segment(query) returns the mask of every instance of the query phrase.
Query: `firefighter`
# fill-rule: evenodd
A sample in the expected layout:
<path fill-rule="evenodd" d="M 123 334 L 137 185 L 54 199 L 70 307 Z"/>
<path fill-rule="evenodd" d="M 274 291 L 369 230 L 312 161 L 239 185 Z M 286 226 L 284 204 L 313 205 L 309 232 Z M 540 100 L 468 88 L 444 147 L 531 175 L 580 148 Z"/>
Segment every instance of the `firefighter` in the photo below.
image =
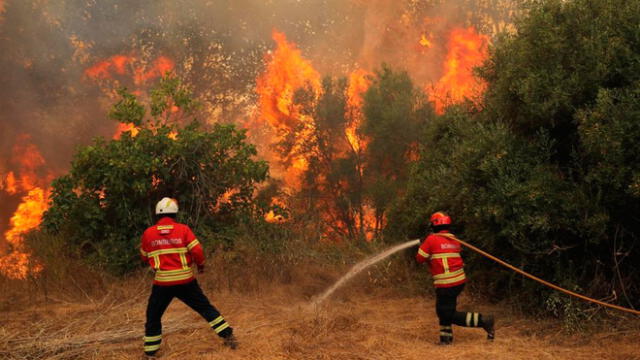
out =
<path fill-rule="evenodd" d="M 433 232 L 427 236 L 420 246 L 415 260 L 421 264 L 428 261 L 431 274 L 433 278 L 436 294 L 436 312 L 439 319 L 440 331 L 440 345 L 450 345 L 453 341 L 452 323 L 459 326 L 483 328 L 487 333 L 487 338 L 492 341 L 495 335 L 494 326 L 494 318 L 490 315 L 485 315 L 475 312 L 460 312 L 456 310 L 457 298 L 464 288 L 466 280 L 463 261 L 460 255 L 461 246 L 455 236 L 450 232 L 451 218 L 443 212 L 435 212 L 430 219 L 430 224 Z"/>
<path fill-rule="evenodd" d="M 142 260 L 150 265 L 155 274 L 151 294 L 147 305 L 144 344 L 144 353 L 148 356 L 154 356 L 160 347 L 162 336 L 161 318 L 173 298 L 176 297 L 197 312 L 208 322 L 210 327 L 222 338 L 224 345 L 234 350 L 237 346 L 237 340 L 233 334 L 233 330 L 217 309 L 212 305 L 202 291 L 194 275 L 194 264 L 197 268 L 199 273 L 203 273 L 205 268 L 205 260 L 202 247 L 189 226 L 179 223 L 175 220 L 178 210 L 177 200 L 165 197 L 157 203 L 155 212 L 157 219 L 156 225 L 149 227 L 142 236 L 140 249 Z"/>

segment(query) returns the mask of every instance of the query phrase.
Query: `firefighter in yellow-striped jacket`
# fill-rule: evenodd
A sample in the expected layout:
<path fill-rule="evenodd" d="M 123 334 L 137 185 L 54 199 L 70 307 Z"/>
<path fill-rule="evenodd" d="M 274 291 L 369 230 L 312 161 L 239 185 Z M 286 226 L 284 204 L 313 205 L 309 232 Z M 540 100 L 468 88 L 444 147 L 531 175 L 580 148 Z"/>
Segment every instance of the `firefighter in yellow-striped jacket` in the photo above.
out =
<path fill-rule="evenodd" d="M 453 340 L 452 324 L 469 327 L 479 327 L 486 330 L 488 339 L 492 340 L 495 334 L 493 317 L 474 312 L 460 312 L 456 310 L 458 296 L 463 289 L 466 281 L 463 261 L 460 255 L 461 248 L 460 244 L 454 235 L 450 233 L 451 219 L 446 213 L 436 212 L 431 216 L 430 221 L 433 232 L 427 236 L 420 246 L 415 258 L 418 263 L 429 262 L 429 266 L 436 290 L 436 312 L 439 319 L 440 331 L 440 340 L 439 344 L 444 345 L 452 344 Z"/>
<path fill-rule="evenodd" d="M 237 341 L 233 334 L 233 330 L 220 313 L 209 301 L 202 291 L 194 275 L 194 264 L 200 273 L 204 272 L 205 259 L 202 247 L 196 238 L 189 226 L 176 222 L 175 218 L 178 211 L 178 205 L 176 200 L 171 198 L 164 198 L 157 203 L 155 212 L 158 219 L 157 223 L 147 229 L 142 236 L 140 251 L 142 260 L 150 265 L 155 273 L 152 290 L 147 305 L 144 343 L 144 353 L 148 356 L 154 356 L 159 349 L 162 339 L 161 317 L 175 296 L 200 314 L 217 334 L 224 339 L 224 344 L 234 350 L 237 346 Z"/>

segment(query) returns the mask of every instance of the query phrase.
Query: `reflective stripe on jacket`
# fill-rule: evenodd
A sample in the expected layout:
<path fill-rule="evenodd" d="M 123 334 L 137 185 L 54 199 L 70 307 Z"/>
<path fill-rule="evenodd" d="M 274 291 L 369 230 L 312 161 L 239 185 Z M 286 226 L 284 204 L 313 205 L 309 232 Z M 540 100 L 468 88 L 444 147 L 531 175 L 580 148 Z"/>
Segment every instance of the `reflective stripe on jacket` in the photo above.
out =
<path fill-rule="evenodd" d="M 195 279 L 193 264 L 203 265 L 205 261 L 202 247 L 191 230 L 187 225 L 175 222 L 171 217 L 162 217 L 157 224 L 146 229 L 142 237 L 140 251 L 142 260 L 148 263 L 155 271 L 154 284 L 167 286 L 187 283 Z"/>
<path fill-rule="evenodd" d="M 416 257 L 417 263 L 423 263 L 428 260 L 430 271 L 434 280 L 434 287 L 450 287 L 462 284 L 466 281 L 464 270 L 464 264 L 460 255 L 461 247 L 454 235 L 446 231 L 441 232 L 428 235 L 419 248 Z"/>

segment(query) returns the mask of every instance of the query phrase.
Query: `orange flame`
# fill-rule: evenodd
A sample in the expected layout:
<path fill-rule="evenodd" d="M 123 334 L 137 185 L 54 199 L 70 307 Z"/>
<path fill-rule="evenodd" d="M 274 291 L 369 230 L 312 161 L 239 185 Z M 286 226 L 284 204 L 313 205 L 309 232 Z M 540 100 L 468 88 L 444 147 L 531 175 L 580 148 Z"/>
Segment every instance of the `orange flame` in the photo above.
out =
<path fill-rule="evenodd" d="M 3 188 L 6 192 L 12 195 L 17 193 L 18 191 L 18 185 L 14 175 L 13 171 L 10 171 L 7 175 Z"/>
<path fill-rule="evenodd" d="M 349 84 L 347 90 L 347 118 L 349 121 L 345 129 L 345 134 L 353 150 L 357 153 L 366 146 L 365 140 L 361 138 L 357 132 L 363 118 L 362 107 L 364 102 L 363 95 L 368 89 L 371 84 L 369 77 L 373 74 L 365 70 L 361 69 L 357 69 L 349 75 Z"/>
<path fill-rule="evenodd" d="M 112 56 L 105 60 L 98 62 L 84 71 L 85 76 L 93 80 L 99 80 L 110 79 L 114 74 L 121 75 L 125 75 L 129 69 L 132 71 L 133 78 L 135 85 L 140 85 L 151 79 L 161 77 L 174 69 L 175 63 L 167 57 L 161 56 L 154 60 L 151 67 L 147 69 L 144 65 L 133 66 L 140 63 L 136 57 L 121 54 Z"/>
<path fill-rule="evenodd" d="M 428 38 L 427 36 L 428 35 L 422 34 L 419 43 L 421 45 L 424 47 L 428 48 L 432 47 L 432 43 L 431 42 Z"/>
<path fill-rule="evenodd" d="M 42 216 L 48 207 L 48 191 L 35 187 L 29 191 L 27 195 L 22 198 L 22 202 L 10 220 L 11 227 L 4 235 L 6 240 L 16 249 L 22 249 L 22 243 L 21 236 L 27 232 L 38 227 L 41 221 Z"/>
<path fill-rule="evenodd" d="M 273 209 L 272 209 L 264 215 L 264 218 L 266 222 L 273 223 L 283 223 L 287 221 L 287 220 L 282 214 L 278 213 Z M 278 198 L 272 198 L 270 206 L 273 207 L 277 206 L 283 209 L 287 208 L 283 201 Z"/>
<path fill-rule="evenodd" d="M 366 240 L 367 241 L 372 242 L 377 232 L 377 230 L 381 228 L 380 224 L 377 224 L 375 215 L 375 211 L 372 207 L 365 205 L 363 208 L 363 216 L 359 225 L 363 232 Z"/>
<path fill-rule="evenodd" d="M 141 68 L 136 69 L 134 78 L 135 84 L 141 84 L 149 80 L 156 78 L 162 77 L 168 72 L 172 71 L 175 66 L 174 62 L 170 59 L 163 56 L 159 56 L 154 62 L 151 68 L 145 71 Z"/>
<path fill-rule="evenodd" d="M 266 69 L 257 79 L 256 91 L 259 95 L 260 116 L 268 122 L 270 126 L 278 132 L 281 140 L 284 136 L 296 133 L 291 157 L 287 159 L 281 159 L 290 166 L 284 179 L 289 186 L 297 187 L 299 175 L 307 169 L 308 161 L 302 156 L 295 154 L 301 152 L 302 147 L 310 138 L 315 130 L 315 123 L 311 117 L 302 113 L 299 105 L 294 103 L 294 95 L 297 89 L 308 87 L 316 94 L 321 94 L 321 80 L 320 75 L 307 60 L 302 57 L 301 52 L 293 43 L 287 41 L 286 36 L 282 33 L 274 30 L 272 36 L 277 46 L 275 51 L 268 53 L 265 57 Z"/>
<path fill-rule="evenodd" d="M 294 91 L 309 85 L 317 92 L 321 91 L 320 75 L 307 60 L 302 57 L 300 51 L 295 44 L 288 42 L 284 34 L 274 30 L 271 36 L 277 45 L 276 51 L 267 54 L 265 58 L 267 65 L 265 72 L 258 77 L 256 90 L 259 95 L 259 100 L 262 117 L 268 121 L 275 128 L 294 128 L 298 122 L 304 120 L 300 113 L 298 108 L 293 102 Z"/>
<path fill-rule="evenodd" d="M 487 59 L 488 55 L 487 45 L 488 43 L 488 37 L 477 32 L 472 26 L 468 28 L 456 28 L 450 34 L 447 49 L 447 54 L 446 59 L 443 65 L 443 76 L 431 89 L 427 89 L 430 100 L 434 102 L 436 112 L 442 115 L 446 106 L 460 102 L 466 99 L 475 99 L 485 91 L 486 84 L 474 76 L 473 72 L 473 68 L 479 66 Z"/>
<path fill-rule="evenodd" d="M 120 75 L 124 75 L 126 72 L 126 66 L 134 62 L 135 58 L 130 56 L 122 55 L 114 55 L 107 59 L 99 62 L 84 71 L 86 76 L 94 80 L 99 79 L 107 79 L 112 77 L 112 71 Z"/>
<path fill-rule="evenodd" d="M 124 132 L 130 131 L 131 132 L 131 136 L 134 137 L 139 133 L 139 128 L 137 128 L 134 124 L 130 123 L 118 123 L 116 131 L 112 138 L 115 140 L 120 139 L 120 138 Z"/>
<path fill-rule="evenodd" d="M 49 175 L 44 180 L 37 177 L 36 170 L 44 164 L 44 160 L 37 147 L 29 142 L 29 136 L 20 136 L 13 150 L 14 158 L 18 159 L 19 177 L 10 171 L 5 180 L 5 186 L 3 190 L 11 195 L 23 192 L 28 193 L 22 197 L 21 202 L 9 221 L 10 228 L 4 233 L 4 238 L 10 246 L 10 253 L 0 257 L 0 273 L 7 277 L 15 279 L 24 279 L 30 274 L 37 274 L 42 270 L 42 266 L 32 257 L 25 245 L 23 236 L 30 231 L 38 227 L 44 213 L 48 207 L 49 190 L 38 183 L 47 183 Z"/>

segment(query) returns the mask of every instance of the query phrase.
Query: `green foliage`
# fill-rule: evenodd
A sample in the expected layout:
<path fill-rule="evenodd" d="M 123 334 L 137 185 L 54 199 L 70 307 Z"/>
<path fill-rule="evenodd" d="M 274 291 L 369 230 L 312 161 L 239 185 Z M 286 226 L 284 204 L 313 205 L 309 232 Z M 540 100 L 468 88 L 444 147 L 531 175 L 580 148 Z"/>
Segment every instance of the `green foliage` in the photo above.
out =
<path fill-rule="evenodd" d="M 416 88 L 406 72 L 398 72 L 383 64 L 382 68 L 377 72 L 372 84 L 365 94 L 363 110 L 366 119 L 361 130 L 369 139 L 365 156 L 366 167 L 364 172 L 366 193 L 376 211 L 378 222 L 382 222 L 383 216 L 405 185 L 410 162 L 410 156 L 419 138 L 420 127 L 431 113 L 428 107 L 424 105 L 423 92 Z"/>
<path fill-rule="evenodd" d="M 493 45 L 490 59 L 479 72 L 489 84 L 480 114 L 461 107 L 449 108 L 445 115 L 429 123 L 421 141 L 421 157 L 412 170 L 406 195 L 401 203 L 391 211 L 387 235 L 424 235 L 426 221 L 431 212 L 442 209 L 451 213 L 461 236 L 525 270 L 569 288 L 578 287 L 598 299 L 621 293 L 623 305 L 638 304 L 640 274 L 634 265 L 640 260 L 637 242 L 640 231 L 639 211 L 640 147 L 639 89 L 640 56 L 640 3 L 619 0 L 573 1 L 548 0 L 534 3 L 528 14 L 516 23 L 516 31 L 500 35 Z M 495 297 L 509 297 L 517 293 L 524 303 L 542 305 L 555 314 L 577 322 L 579 310 L 572 302 L 548 297 L 551 292 L 508 272 L 499 271 L 489 262 L 472 263 L 471 267 L 486 283 L 484 288 Z"/>
<path fill-rule="evenodd" d="M 268 168 L 266 162 L 253 160 L 256 154 L 255 147 L 245 143 L 245 134 L 231 125 L 203 126 L 193 119 L 184 126 L 180 126 L 166 115 L 169 104 L 180 105 L 182 114 L 189 114 L 197 107 L 174 78 L 163 80 L 152 93 L 150 119 L 139 120 L 146 111 L 132 94 L 121 91 L 122 100 L 115 105 L 111 113 L 114 118 L 143 125 L 136 137 L 127 131 L 117 140 L 95 139 L 93 144 L 80 149 L 74 158 L 70 173 L 53 181 L 52 205 L 45 215 L 43 225 L 49 232 L 64 232 L 74 246 L 81 248 L 90 259 L 116 272 L 128 271 L 137 264 L 137 248 L 141 232 L 153 222 L 153 210 L 156 202 L 164 196 L 176 197 L 180 205 L 179 218 L 194 227 L 203 242 L 214 239 L 225 241 L 225 237 L 215 234 L 224 234 L 237 220 L 251 209 L 255 185 L 267 177 Z M 224 194 L 231 194 L 227 202 L 220 201 Z"/>

